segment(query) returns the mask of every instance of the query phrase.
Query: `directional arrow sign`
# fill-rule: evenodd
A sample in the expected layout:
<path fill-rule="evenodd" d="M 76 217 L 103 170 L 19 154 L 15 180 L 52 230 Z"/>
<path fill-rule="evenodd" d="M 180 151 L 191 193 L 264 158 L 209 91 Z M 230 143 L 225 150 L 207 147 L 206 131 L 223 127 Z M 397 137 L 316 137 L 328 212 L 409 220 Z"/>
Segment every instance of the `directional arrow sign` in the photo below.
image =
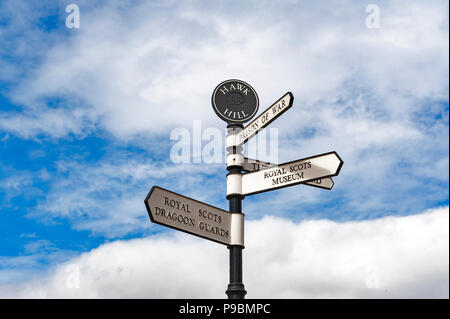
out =
<path fill-rule="evenodd" d="M 144 201 L 150 218 L 152 222 L 166 226 L 226 245 L 244 245 L 243 240 L 243 214 L 232 214 L 226 211 L 156 186 L 154 185 Z"/>
<path fill-rule="evenodd" d="M 259 171 L 259 170 L 263 169 L 277 166 L 278 165 L 269 162 L 261 161 L 245 157 L 244 156 L 243 170 L 249 172 Z"/>
<path fill-rule="evenodd" d="M 307 185 L 325 189 L 330 190 L 333 188 L 334 184 L 334 182 L 331 177 L 327 177 L 325 178 L 324 178 L 313 180 L 309 182 L 305 182 L 305 185 Z"/>
<path fill-rule="evenodd" d="M 243 144 L 249 139 L 254 136 L 260 131 L 286 111 L 291 107 L 293 102 L 294 98 L 291 92 L 288 92 L 278 100 L 271 106 L 250 123 L 238 134 L 237 139 L 237 145 Z"/>
<path fill-rule="evenodd" d="M 269 162 L 266 162 L 252 159 L 245 157 L 244 158 L 243 170 L 249 172 L 253 172 L 258 171 L 263 169 L 277 167 L 277 165 Z M 313 186 L 321 188 L 331 190 L 334 185 L 334 183 L 331 177 L 327 177 L 327 178 L 318 179 L 303 183 L 306 185 Z"/>
<path fill-rule="evenodd" d="M 331 152 L 295 161 L 289 162 L 272 167 L 242 175 L 242 195 L 250 195 L 299 184 L 338 175 L 343 163 L 343 162 L 336 152 Z"/>

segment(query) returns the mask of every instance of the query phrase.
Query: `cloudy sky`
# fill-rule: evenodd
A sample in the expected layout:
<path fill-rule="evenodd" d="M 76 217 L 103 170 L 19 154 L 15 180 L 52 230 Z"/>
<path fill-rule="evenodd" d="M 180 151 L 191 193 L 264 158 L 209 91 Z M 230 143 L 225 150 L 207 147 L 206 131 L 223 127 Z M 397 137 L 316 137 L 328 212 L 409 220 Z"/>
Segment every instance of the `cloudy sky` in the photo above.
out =
<path fill-rule="evenodd" d="M 283 162 L 336 150 L 345 163 L 331 191 L 301 185 L 245 198 L 242 208 L 246 216 L 244 263 L 244 282 L 250 298 L 449 298 L 449 1 L 276 1 L 30 1 L 1 0 L 0 5 L 0 242 L 0 297 L 179 298 L 224 298 L 228 277 L 228 252 L 225 247 L 150 223 L 143 201 L 153 184 L 226 209 L 225 164 L 199 162 L 192 148 L 189 163 L 175 163 L 170 155 L 176 141 L 170 138 L 175 129 L 187 130 L 192 138 L 195 125 L 223 132 L 226 124 L 214 114 L 210 102 L 215 85 L 233 77 L 250 83 L 258 93 L 262 111 L 289 90 L 295 98 L 293 107 L 271 125 L 278 138 L 278 162 Z M 71 3 L 79 6 L 80 28 L 68 28 L 66 7 Z M 258 159 L 265 160 L 268 154 L 258 149 Z M 210 141 L 205 137 L 200 149 Z"/>

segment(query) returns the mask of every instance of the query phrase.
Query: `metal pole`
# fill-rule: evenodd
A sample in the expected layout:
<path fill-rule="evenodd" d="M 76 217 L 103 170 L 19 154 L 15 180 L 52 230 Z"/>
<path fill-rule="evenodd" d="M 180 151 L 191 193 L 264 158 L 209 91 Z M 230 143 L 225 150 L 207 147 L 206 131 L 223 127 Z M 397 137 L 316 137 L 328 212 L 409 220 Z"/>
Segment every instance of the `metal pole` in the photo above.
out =
<path fill-rule="evenodd" d="M 228 245 L 229 252 L 230 282 L 226 294 L 228 295 L 228 299 L 244 299 L 246 292 L 242 279 L 243 279 L 242 272 L 242 251 L 244 247 L 240 245 Z M 242 196 L 237 194 L 232 194 L 227 196 L 229 203 L 229 213 L 242 213 Z M 238 165 L 233 165 L 231 166 L 227 166 L 228 174 L 242 174 L 242 166 Z M 241 125 L 229 125 L 228 128 L 229 133 L 233 133 L 236 130 L 242 130 L 243 126 Z M 233 154 L 241 154 L 242 150 L 241 146 L 233 148 L 230 153 Z"/>

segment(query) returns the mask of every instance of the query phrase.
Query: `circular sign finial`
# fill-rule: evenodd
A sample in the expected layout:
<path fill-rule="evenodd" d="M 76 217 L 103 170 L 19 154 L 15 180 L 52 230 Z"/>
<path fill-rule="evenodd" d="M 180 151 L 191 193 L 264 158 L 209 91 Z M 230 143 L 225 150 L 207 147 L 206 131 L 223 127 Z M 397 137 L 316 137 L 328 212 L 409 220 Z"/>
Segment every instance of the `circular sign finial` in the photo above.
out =
<path fill-rule="evenodd" d="M 215 112 L 220 118 L 230 124 L 239 123 L 243 123 L 251 119 L 255 115 L 258 110 L 259 104 L 259 100 L 255 90 L 247 83 L 243 81 L 235 79 L 231 79 L 220 83 L 215 89 L 212 96 L 212 105 Z"/>

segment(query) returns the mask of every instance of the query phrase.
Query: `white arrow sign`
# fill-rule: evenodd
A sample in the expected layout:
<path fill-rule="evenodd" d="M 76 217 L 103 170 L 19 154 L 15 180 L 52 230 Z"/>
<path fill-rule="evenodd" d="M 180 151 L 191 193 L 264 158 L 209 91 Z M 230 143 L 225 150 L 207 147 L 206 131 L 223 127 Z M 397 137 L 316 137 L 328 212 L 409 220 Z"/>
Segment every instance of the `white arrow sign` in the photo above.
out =
<path fill-rule="evenodd" d="M 242 175 L 242 190 L 241 194 L 245 196 L 281 188 L 295 185 L 338 175 L 343 163 L 343 162 L 336 152 L 331 152 L 282 164 L 272 167 Z"/>
<path fill-rule="evenodd" d="M 273 167 L 278 165 L 268 162 L 261 161 L 245 157 L 244 156 L 244 161 L 242 169 L 247 172 L 252 172 L 267 168 Z"/>
<path fill-rule="evenodd" d="M 244 215 L 239 213 L 230 213 L 226 211 L 156 186 L 154 185 L 144 201 L 150 218 L 152 222 L 166 226 L 226 245 L 244 245 L 243 231 L 244 223 Z"/>
<path fill-rule="evenodd" d="M 239 133 L 238 133 L 236 142 L 238 146 L 239 145 L 243 144 L 277 118 L 291 107 L 293 102 L 294 98 L 291 92 L 288 92 L 283 96 L 251 122 Z"/>
<path fill-rule="evenodd" d="M 277 166 L 277 164 L 273 164 L 273 163 L 256 160 L 245 157 L 244 158 L 243 170 L 247 172 L 253 172 L 268 168 L 272 168 Z M 312 186 L 329 190 L 331 190 L 334 185 L 334 183 L 331 177 L 326 177 L 328 178 L 318 179 L 303 183 L 306 185 Z"/>

